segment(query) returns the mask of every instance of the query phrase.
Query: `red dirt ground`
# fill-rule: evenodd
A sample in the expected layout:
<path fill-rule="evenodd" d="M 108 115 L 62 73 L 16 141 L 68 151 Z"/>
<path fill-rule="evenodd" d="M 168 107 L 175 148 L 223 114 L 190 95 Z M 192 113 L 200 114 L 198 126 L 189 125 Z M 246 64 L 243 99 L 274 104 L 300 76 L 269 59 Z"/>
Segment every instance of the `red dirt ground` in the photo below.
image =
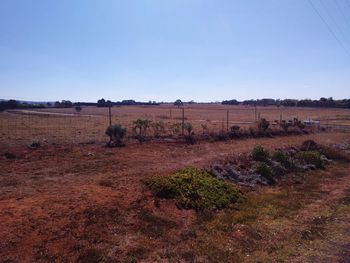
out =
<path fill-rule="evenodd" d="M 177 169 L 187 166 L 206 167 L 212 163 L 229 155 L 250 151 L 254 145 L 260 144 L 269 148 L 280 148 L 292 145 L 298 145 L 306 139 L 312 139 L 323 144 L 331 144 L 349 139 L 349 133 L 321 133 L 311 135 L 253 139 L 212 143 L 206 142 L 191 146 L 173 143 L 148 143 L 130 147 L 109 149 L 98 145 L 45 145 L 36 150 L 29 150 L 22 147 L 10 149 L 19 157 L 15 159 L 0 158 L 0 262 L 74 262 L 78 259 L 85 263 L 87 258 L 99 257 L 100 252 L 107 262 L 137 262 L 131 260 L 140 259 L 144 262 L 169 262 L 166 258 L 178 246 L 182 236 L 197 219 L 193 211 L 177 209 L 172 201 L 161 201 L 161 204 L 154 204 L 153 199 L 143 186 L 142 179 L 152 175 L 166 175 Z M 4 154 L 5 148 L 0 153 Z"/>

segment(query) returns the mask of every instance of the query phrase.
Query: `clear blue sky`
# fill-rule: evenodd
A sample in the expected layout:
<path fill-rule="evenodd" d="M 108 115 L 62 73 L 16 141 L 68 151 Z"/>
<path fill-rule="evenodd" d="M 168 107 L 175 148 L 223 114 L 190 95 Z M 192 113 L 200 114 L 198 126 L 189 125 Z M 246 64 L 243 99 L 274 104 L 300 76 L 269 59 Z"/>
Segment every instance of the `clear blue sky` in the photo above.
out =
<path fill-rule="evenodd" d="M 350 55 L 335 39 L 307 0 L 124 0 L 0 0 L 0 98 L 14 98 L 36 100 L 54 100 L 69 99 L 73 101 L 95 101 L 102 97 L 113 100 L 131 99 L 142 100 L 172 101 L 178 98 L 185 100 L 212 101 L 235 98 L 239 100 L 253 98 L 317 98 L 321 97 L 350 98 Z M 330 25 L 343 45 L 350 51 L 350 0 L 312 0 L 315 6 Z"/>

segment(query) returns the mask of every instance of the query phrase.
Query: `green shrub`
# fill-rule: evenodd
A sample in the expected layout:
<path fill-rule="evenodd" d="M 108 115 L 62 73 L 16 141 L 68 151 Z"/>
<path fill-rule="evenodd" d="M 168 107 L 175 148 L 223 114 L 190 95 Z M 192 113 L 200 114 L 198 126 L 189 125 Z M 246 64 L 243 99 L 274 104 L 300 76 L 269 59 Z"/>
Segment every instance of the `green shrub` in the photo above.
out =
<path fill-rule="evenodd" d="M 290 168 L 292 164 L 291 160 L 288 154 L 280 150 L 273 152 L 272 157 L 272 159 L 278 162 L 282 165 L 287 168 Z"/>
<path fill-rule="evenodd" d="M 252 152 L 252 156 L 253 160 L 257 161 L 266 162 L 268 160 L 269 156 L 269 152 L 266 150 L 260 145 L 256 145 L 253 149 Z"/>
<path fill-rule="evenodd" d="M 155 176 L 145 181 L 146 184 L 151 190 L 155 196 L 162 198 L 174 198 L 178 206 L 182 208 L 199 210 L 216 208 L 220 209 L 224 208 L 237 201 L 241 198 L 240 192 L 232 185 L 215 178 L 205 171 L 193 168 L 188 168 L 177 171 L 172 176 Z"/>
<path fill-rule="evenodd" d="M 265 178 L 270 182 L 268 183 L 275 183 L 275 181 L 273 177 L 273 172 L 270 166 L 263 162 L 257 162 L 256 166 L 255 167 L 255 172 Z"/>
<path fill-rule="evenodd" d="M 318 168 L 322 168 L 324 165 L 321 156 L 320 152 L 314 151 L 303 151 L 305 152 L 300 152 L 297 154 L 297 158 L 304 163 L 309 164 L 315 165 Z"/>

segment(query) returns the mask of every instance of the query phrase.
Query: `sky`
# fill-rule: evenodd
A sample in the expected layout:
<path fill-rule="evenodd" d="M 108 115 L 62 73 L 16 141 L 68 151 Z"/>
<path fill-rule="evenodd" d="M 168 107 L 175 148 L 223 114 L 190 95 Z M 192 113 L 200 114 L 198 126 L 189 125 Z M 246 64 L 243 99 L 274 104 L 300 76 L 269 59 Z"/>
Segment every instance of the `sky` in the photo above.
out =
<path fill-rule="evenodd" d="M 51 101 L 67 99 L 74 101 L 96 101 L 101 98 L 113 100 L 134 99 L 138 101 L 173 101 L 177 99 L 201 101 L 219 101 L 227 99 L 286 98 L 309 98 L 332 97 L 336 99 L 350 98 L 350 0 L 157 0 L 0 0 L 0 98 L 11 99 Z"/>

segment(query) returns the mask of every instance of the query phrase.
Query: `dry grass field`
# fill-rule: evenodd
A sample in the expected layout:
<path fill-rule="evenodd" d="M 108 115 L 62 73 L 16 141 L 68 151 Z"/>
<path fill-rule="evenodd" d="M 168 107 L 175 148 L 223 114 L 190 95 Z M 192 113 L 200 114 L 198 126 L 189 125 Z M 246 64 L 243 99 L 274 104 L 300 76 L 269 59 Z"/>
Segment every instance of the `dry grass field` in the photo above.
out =
<path fill-rule="evenodd" d="M 326 168 L 287 175 L 283 181 L 271 186 L 261 186 L 251 189 L 230 183 L 239 189 L 245 197 L 245 201 L 223 210 L 198 211 L 179 208 L 172 199 L 156 199 L 145 185 L 145 179 L 155 175 L 168 176 L 179 169 L 186 167 L 206 169 L 223 160 L 249 154 L 255 145 L 261 145 L 267 149 L 298 147 L 304 140 L 312 140 L 323 145 L 348 145 L 343 154 L 349 154 L 350 132 L 332 130 L 301 135 L 266 138 L 251 138 L 215 142 L 203 141 L 193 145 L 179 142 L 157 141 L 129 144 L 121 148 L 109 148 L 104 146 L 106 139 L 104 132 L 107 125 L 107 108 L 85 107 L 79 116 L 44 115 L 23 113 L 1 113 L 0 188 L 0 262 L 202 262 L 350 262 L 350 166 L 348 162 L 331 162 Z M 254 108 L 213 105 L 194 105 L 185 108 L 186 120 L 193 123 L 197 133 L 202 122 L 210 122 L 219 132 L 228 108 L 232 123 L 254 121 Z M 259 108 L 260 115 L 270 120 L 278 119 L 281 112 L 286 120 L 293 117 L 318 119 L 330 123 L 334 121 L 348 124 L 350 111 L 342 109 L 272 108 Z M 172 107 L 171 119 L 169 106 L 154 107 L 113 107 L 113 120 L 130 128 L 130 123 L 137 118 L 145 118 L 167 122 L 178 121 L 182 111 Z M 39 139 L 42 143 L 38 149 L 29 149 L 25 144 L 34 139 Z M 50 109 L 50 112 L 73 114 L 73 109 Z"/>
<path fill-rule="evenodd" d="M 62 108 L 42 109 L 30 111 L 12 111 L 0 113 L 0 140 L 4 145 L 16 143 L 28 143 L 34 140 L 65 143 L 98 142 L 105 141 L 106 137 L 104 133 L 109 121 L 108 118 L 108 108 L 89 107 L 84 107 L 81 112 L 77 113 L 74 108 Z M 207 127 L 207 132 L 218 132 L 227 130 L 227 111 L 229 111 L 229 127 L 233 125 L 238 125 L 243 128 L 247 128 L 254 125 L 255 117 L 255 111 L 254 107 L 246 106 L 231 106 L 216 104 L 196 104 L 184 106 L 185 122 L 190 122 L 193 126 L 194 132 L 198 134 L 203 132 L 203 126 Z M 127 137 L 132 136 L 132 122 L 139 118 L 154 121 L 152 122 L 162 121 L 165 127 L 164 135 L 179 135 L 172 127 L 176 123 L 181 123 L 182 119 L 182 108 L 178 108 L 171 105 L 161 105 L 159 106 L 124 106 L 112 108 L 112 123 L 120 123 L 127 128 Z M 288 120 L 295 118 L 302 120 L 320 120 L 322 125 L 335 125 L 350 126 L 350 109 L 316 108 L 274 107 L 257 107 L 257 117 L 265 118 L 270 121 L 283 119 Z M 154 133 L 151 127 L 148 132 L 149 136 Z"/>

